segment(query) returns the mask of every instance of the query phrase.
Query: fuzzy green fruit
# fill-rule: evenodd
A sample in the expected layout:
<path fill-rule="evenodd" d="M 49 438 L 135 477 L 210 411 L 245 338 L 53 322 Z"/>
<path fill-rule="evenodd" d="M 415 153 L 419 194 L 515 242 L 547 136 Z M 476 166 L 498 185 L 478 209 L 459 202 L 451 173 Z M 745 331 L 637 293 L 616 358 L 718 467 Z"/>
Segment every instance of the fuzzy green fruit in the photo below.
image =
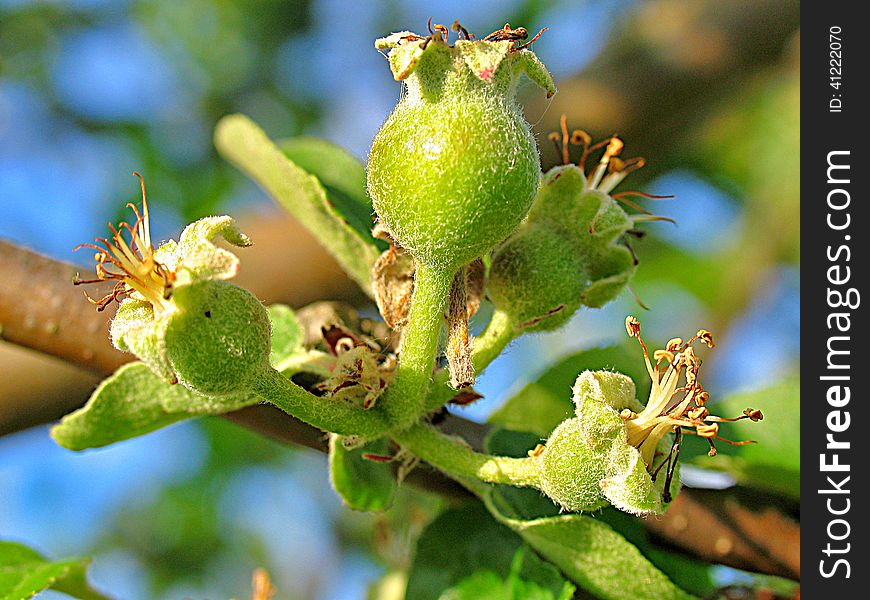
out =
<path fill-rule="evenodd" d="M 450 272 L 485 253 L 509 236 L 527 215 L 540 178 L 540 163 L 535 141 L 513 96 L 519 76 L 524 73 L 552 93 L 556 91 L 548 72 L 529 50 L 515 49 L 512 41 L 456 41 L 455 46 L 438 37 L 424 38 L 405 32 L 378 41 L 378 48 L 390 48 L 389 60 L 396 79 L 406 81 L 406 92 L 375 138 L 368 161 L 368 189 L 380 221 L 388 228 L 393 239 L 423 264 Z"/>
<path fill-rule="evenodd" d="M 493 302 L 508 314 L 516 325 L 527 331 L 542 331 L 556 329 L 569 320 L 580 305 L 582 294 L 587 284 L 587 275 L 579 254 L 574 251 L 574 245 L 557 230 L 529 223 L 524 225 L 507 241 L 494 252 L 488 282 L 488 293 Z"/>
<path fill-rule="evenodd" d="M 210 280 L 183 287 L 176 291 L 174 299 L 177 308 L 169 319 L 164 338 L 167 355 L 180 383 L 193 390 L 206 395 L 221 395 L 250 389 L 251 381 L 268 369 L 271 346 L 271 327 L 266 308 L 250 292 L 227 282 Z"/>

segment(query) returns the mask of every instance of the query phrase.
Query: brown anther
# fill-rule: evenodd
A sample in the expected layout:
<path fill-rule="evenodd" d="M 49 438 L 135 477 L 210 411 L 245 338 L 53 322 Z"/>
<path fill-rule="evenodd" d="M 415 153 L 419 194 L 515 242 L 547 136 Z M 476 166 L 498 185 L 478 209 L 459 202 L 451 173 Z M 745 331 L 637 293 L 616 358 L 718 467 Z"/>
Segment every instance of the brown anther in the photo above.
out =
<path fill-rule="evenodd" d="M 513 52 L 519 51 L 527 48 L 537 41 L 545 31 L 546 31 L 550 28 L 545 27 L 540 29 L 538 33 L 531 39 L 525 43 L 520 46 L 512 48 Z"/>
<path fill-rule="evenodd" d="M 697 333 L 696 336 L 699 340 L 710 348 L 715 347 L 715 343 L 713 338 L 713 334 L 709 331 L 704 329 L 700 329 Z"/>
<path fill-rule="evenodd" d="M 625 164 L 622 160 L 617 157 L 612 157 L 609 162 L 608 168 L 610 173 L 618 173 L 624 170 Z"/>
<path fill-rule="evenodd" d="M 474 36 L 467 31 L 459 22 L 457 18 L 453 23 L 451 27 L 451 30 L 459 34 L 460 39 L 467 40 L 473 40 Z"/>
<path fill-rule="evenodd" d="M 640 322 L 636 317 L 632 316 L 627 316 L 625 320 L 625 325 L 628 335 L 633 338 L 640 336 Z"/>
<path fill-rule="evenodd" d="M 541 455 L 546 449 L 545 445 L 538 443 L 535 448 L 528 451 L 528 457 L 537 457 Z"/>
<path fill-rule="evenodd" d="M 499 41 L 522 41 L 528 38 L 528 33 L 526 29 L 522 27 L 512 29 L 507 22 L 502 29 L 496 30 L 483 38 L 484 41 L 490 41 L 494 42 Z M 535 39 L 539 36 L 543 31 L 538 34 Z"/>
<path fill-rule="evenodd" d="M 630 409 L 626 408 L 620 412 L 620 417 L 624 420 L 631 420 L 637 418 L 638 414 Z"/>
<path fill-rule="evenodd" d="M 686 414 L 693 420 L 702 420 L 709 416 L 709 411 L 706 407 L 698 406 L 698 407 L 688 410 Z"/>
<path fill-rule="evenodd" d="M 602 163 L 608 162 L 622 151 L 624 145 L 621 139 L 616 136 L 612 136 L 610 139 L 604 154 L 601 160 Z"/>
<path fill-rule="evenodd" d="M 682 338 L 677 337 L 669 340 L 666 345 L 666 349 L 671 352 L 678 352 L 682 346 L 683 342 Z"/>
<path fill-rule="evenodd" d="M 587 132 L 583 130 L 574 130 L 571 135 L 571 139 L 570 140 L 573 145 L 579 145 L 585 147 L 591 144 L 592 140 L 591 136 Z"/>
<path fill-rule="evenodd" d="M 633 158 L 622 161 L 622 167 L 619 172 L 626 174 L 637 170 L 645 166 L 646 160 L 642 157 L 633 157 Z"/>
<path fill-rule="evenodd" d="M 697 406 L 704 406 L 708 402 L 709 398 L 709 393 L 705 391 L 700 391 L 694 396 L 694 401 Z"/>
<path fill-rule="evenodd" d="M 744 415 L 754 422 L 761 421 L 764 417 L 761 410 L 748 408 L 743 411 Z"/>

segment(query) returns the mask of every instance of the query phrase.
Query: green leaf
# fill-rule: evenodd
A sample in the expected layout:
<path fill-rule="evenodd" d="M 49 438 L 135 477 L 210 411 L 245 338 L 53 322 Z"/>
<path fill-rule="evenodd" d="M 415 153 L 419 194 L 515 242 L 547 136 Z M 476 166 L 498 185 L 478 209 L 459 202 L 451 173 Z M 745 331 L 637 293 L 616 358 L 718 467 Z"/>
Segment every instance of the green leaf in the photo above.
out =
<path fill-rule="evenodd" d="M 418 540 L 414 560 L 410 570 L 405 600 L 434 600 L 441 597 L 442 593 L 477 572 L 510 573 L 515 553 L 522 544 L 522 540 L 508 528 L 496 522 L 480 503 L 474 502 L 444 512 L 425 528 Z"/>
<path fill-rule="evenodd" d="M 389 439 L 383 438 L 354 449 L 348 450 L 342 445 L 340 436 L 331 435 L 329 447 L 329 465 L 330 479 L 334 488 L 349 508 L 360 511 L 379 512 L 386 510 L 392 505 L 397 485 L 390 464 L 367 459 L 362 455 L 371 454 L 384 456 L 390 454 Z"/>
<path fill-rule="evenodd" d="M 83 600 L 106 600 L 106 597 L 89 587 L 85 574 L 90 558 L 74 558 L 56 562 L 48 561 L 38 553 L 21 544 L 8 541 L 0 541 L 0 600 L 24 600 L 32 597 L 39 592 L 50 588 Z"/>
<path fill-rule="evenodd" d="M 509 429 L 534 433 L 543 438 L 547 437 L 554 428 L 565 419 L 574 417 L 575 406 L 572 399 L 572 388 L 579 374 L 585 370 L 598 370 L 609 369 L 621 372 L 631 377 L 637 386 L 638 396 L 645 403 L 649 388 L 649 379 L 646 373 L 642 356 L 622 346 L 616 346 L 607 348 L 586 350 L 567 357 L 552 367 L 534 382 L 526 386 L 490 417 L 489 422 Z"/>
<path fill-rule="evenodd" d="M 258 403 L 260 399 L 253 395 L 210 398 L 196 394 L 180 385 L 171 385 L 164 382 L 143 363 L 134 362 L 124 365 L 99 385 L 84 407 L 64 417 L 59 424 L 52 428 L 51 435 L 58 444 L 72 450 L 100 447 L 120 441 L 145 434 L 192 416 L 227 412 Z"/>
<path fill-rule="evenodd" d="M 323 139 L 310 137 L 298 137 L 278 141 L 277 144 L 286 157 L 304 170 L 318 178 L 336 209 L 363 238 L 367 239 L 371 236 L 373 208 L 366 187 L 366 175 L 364 165 L 344 149 Z M 388 244 L 380 240 L 372 240 L 382 250 L 387 250 Z"/>
<path fill-rule="evenodd" d="M 511 528 L 543 557 L 554 564 L 566 575 L 586 590 L 605 600 L 630 600 L 638 598 L 683 599 L 692 597 L 677 587 L 632 544 L 608 525 L 592 517 L 574 514 L 528 520 L 513 519 L 505 516 L 491 498 L 485 498 L 488 507 L 497 519 Z"/>
<path fill-rule="evenodd" d="M 353 177 L 359 177 L 357 170 L 346 185 L 336 186 L 338 178 L 330 171 L 328 185 L 342 193 L 340 202 L 337 196 L 330 196 L 328 190 L 319 179 L 288 158 L 266 135 L 259 126 L 245 116 L 236 114 L 225 117 L 218 123 L 215 133 L 215 144 L 220 154 L 260 184 L 273 198 L 303 224 L 337 260 L 345 270 L 367 293 L 371 293 L 370 271 L 381 251 L 365 227 L 362 231 L 351 225 L 352 220 L 359 228 L 361 212 L 360 204 L 347 191 L 353 189 Z M 297 148 L 290 150 L 295 155 L 302 152 Z M 347 206 L 354 206 L 353 210 L 343 213 Z M 292 247 L 292 240 L 288 240 L 288 248 Z M 316 158 L 308 158 L 308 164 Z"/>
<path fill-rule="evenodd" d="M 758 443 L 738 446 L 721 443 L 717 444 L 718 455 L 712 458 L 706 456 L 710 446 L 702 440 L 691 438 L 685 440 L 685 456 L 690 457 L 693 464 L 702 468 L 720 470 L 731 474 L 740 484 L 781 494 L 796 500 L 800 499 L 800 384 L 798 379 L 789 379 L 767 388 L 728 396 L 720 400 L 713 399 L 708 406 L 713 414 L 725 417 L 739 416 L 743 410 L 749 407 L 762 410 L 765 419 L 756 423 L 746 420 L 722 424 L 719 435 L 732 440 L 754 440 Z"/>
<path fill-rule="evenodd" d="M 283 370 L 283 363 L 296 360 L 301 355 L 307 354 L 303 346 L 304 333 L 303 328 L 296 318 L 295 314 L 289 307 L 279 304 L 268 306 L 268 312 L 272 330 L 271 334 L 272 344 L 270 356 L 270 364 L 278 370 Z"/>
<path fill-rule="evenodd" d="M 576 587 L 564 578 L 554 566 L 542 560 L 526 546 L 522 546 L 514 556 L 510 572 L 506 578 L 491 571 L 478 571 L 467 577 L 441 595 L 441 600 L 476 600 L 482 598 L 493 600 L 569 600 L 573 597 Z"/>

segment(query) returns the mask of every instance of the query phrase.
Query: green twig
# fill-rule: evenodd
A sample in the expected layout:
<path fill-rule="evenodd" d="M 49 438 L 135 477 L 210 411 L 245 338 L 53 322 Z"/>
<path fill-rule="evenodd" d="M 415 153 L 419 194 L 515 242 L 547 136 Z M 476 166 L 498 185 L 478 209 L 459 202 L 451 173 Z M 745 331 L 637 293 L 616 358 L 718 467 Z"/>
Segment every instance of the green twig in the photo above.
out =
<path fill-rule="evenodd" d="M 390 424 L 384 412 L 376 408 L 365 410 L 338 399 L 318 397 L 305 390 L 277 371 L 270 368 L 254 381 L 253 391 L 265 400 L 288 414 L 320 429 L 344 435 L 356 435 L 366 438 L 378 438 L 390 429 Z"/>
<path fill-rule="evenodd" d="M 516 458 L 490 455 L 476 452 L 458 438 L 447 435 L 427 424 L 420 423 L 394 436 L 395 441 L 405 449 L 459 481 L 465 485 L 468 479 L 477 480 L 489 483 L 504 484 L 523 487 L 537 487 L 539 483 L 539 472 L 530 458 Z M 473 484 L 469 489 L 475 491 Z"/>
<path fill-rule="evenodd" d="M 452 280 L 453 273 L 421 265 L 417 267 L 408 323 L 404 330 L 399 353 L 399 363 L 393 380 L 385 392 L 382 403 L 396 428 L 400 430 L 416 423 L 425 411 L 424 401 L 430 385 L 444 309 Z"/>

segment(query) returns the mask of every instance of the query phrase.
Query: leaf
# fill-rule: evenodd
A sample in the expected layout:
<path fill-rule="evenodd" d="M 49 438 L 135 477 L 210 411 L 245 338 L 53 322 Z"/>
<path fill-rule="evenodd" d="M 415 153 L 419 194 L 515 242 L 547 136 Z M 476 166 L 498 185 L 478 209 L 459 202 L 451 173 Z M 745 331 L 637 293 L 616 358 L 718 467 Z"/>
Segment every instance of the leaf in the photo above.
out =
<path fill-rule="evenodd" d="M 303 347 L 304 332 L 293 311 L 285 305 L 275 304 L 268 307 L 268 312 L 272 330 L 271 334 L 272 346 L 270 356 L 270 364 L 278 370 L 282 370 L 281 364 L 298 356 L 307 353 Z"/>
<path fill-rule="evenodd" d="M 585 589 L 605 600 L 630 600 L 638 598 L 675 599 L 692 598 L 689 594 L 681 590 L 663 573 L 645 558 L 638 549 L 608 525 L 592 517 L 576 514 L 572 514 L 528 520 L 508 518 L 497 507 L 491 496 L 485 499 L 487 506 L 497 519 L 518 533 L 526 542 L 546 559 L 560 568 L 562 572 Z"/>
<path fill-rule="evenodd" d="M 510 573 L 514 555 L 523 541 L 508 528 L 496 522 L 480 503 L 474 502 L 444 512 L 428 525 L 418 539 L 413 563 L 410 570 L 405 600 L 434 600 L 441 597 L 442 593 L 477 572 Z"/>
<path fill-rule="evenodd" d="M 514 556 L 510 572 L 506 578 L 491 571 L 478 571 L 467 577 L 441 595 L 441 600 L 476 600 L 482 598 L 493 600 L 569 600 L 573 597 L 576 587 L 564 578 L 554 566 L 540 559 L 526 546 L 522 546 Z"/>
<path fill-rule="evenodd" d="M 731 440 L 754 440 L 758 443 L 739 446 L 734 446 L 724 443 L 717 443 L 718 455 L 712 458 L 707 456 L 708 444 L 701 440 L 691 438 L 686 440 L 684 451 L 694 465 L 702 468 L 720 470 L 731 474 L 740 484 L 785 495 L 796 500 L 800 498 L 800 384 L 798 379 L 788 379 L 773 386 L 751 392 L 736 394 L 711 402 L 709 406 L 712 413 L 726 417 L 738 416 L 748 407 L 762 410 L 765 419 L 756 423 L 746 420 L 722 424 L 719 434 Z"/>
<path fill-rule="evenodd" d="M 383 438 L 354 449 L 346 449 L 341 442 L 341 436 L 331 435 L 329 446 L 329 466 L 330 480 L 334 488 L 348 507 L 354 510 L 373 512 L 381 512 L 392 506 L 397 484 L 390 464 L 367 459 L 363 454 L 390 455 L 389 439 Z"/>
<path fill-rule="evenodd" d="M 0 541 L 0 600 L 24 600 L 32 597 L 39 592 L 50 588 L 83 600 L 106 600 L 106 597 L 90 588 L 87 582 L 85 572 L 90 561 L 90 558 L 74 558 L 56 562 L 48 561 L 38 553 L 21 544 L 8 541 Z"/>
<path fill-rule="evenodd" d="M 84 407 L 64 417 L 59 424 L 52 428 L 51 435 L 58 444 L 72 450 L 100 447 L 145 434 L 192 416 L 227 412 L 258 403 L 260 399 L 253 395 L 208 398 L 194 393 L 180 385 L 171 385 L 164 382 L 143 363 L 135 362 L 124 365 L 99 385 Z"/>
<path fill-rule="evenodd" d="M 292 161 L 302 169 L 315 176 L 326 190 L 328 197 L 338 211 L 365 240 L 371 237 L 373 207 L 367 191 L 365 167 L 353 156 L 341 147 L 320 138 L 306 137 L 298 137 L 278 141 L 277 145 L 288 159 Z M 373 238 L 373 242 L 382 250 L 388 249 L 388 243 Z"/>
<path fill-rule="evenodd" d="M 572 388 L 579 374 L 585 370 L 595 370 L 610 369 L 624 373 L 633 379 L 638 389 L 638 397 L 645 401 L 649 388 L 649 380 L 644 367 L 642 357 L 622 346 L 614 346 L 605 348 L 586 350 L 564 358 L 533 382 L 524 387 L 517 395 L 510 399 L 490 417 L 489 422 L 509 429 L 534 433 L 543 438 L 547 437 L 554 428 L 565 419 L 573 417 L 575 408 L 572 398 Z"/>
<path fill-rule="evenodd" d="M 329 196 L 327 189 L 317 177 L 309 173 L 287 157 L 251 119 L 239 114 L 225 117 L 218 123 L 215 133 L 215 144 L 220 154 L 260 184 L 273 198 L 303 224 L 337 260 L 343 269 L 370 295 L 370 270 L 381 251 L 371 236 L 350 224 L 352 220 L 358 221 L 361 213 L 359 206 L 345 215 L 341 211 L 342 207 L 354 204 L 349 202 L 337 203 L 339 198 Z M 335 190 L 349 190 L 352 184 L 340 187 L 334 185 L 337 179 L 330 174 L 331 187 Z M 345 192 L 342 201 L 354 198 Z M 288 248 L 292 246 L 292 241 L 288 239 Z"/>

